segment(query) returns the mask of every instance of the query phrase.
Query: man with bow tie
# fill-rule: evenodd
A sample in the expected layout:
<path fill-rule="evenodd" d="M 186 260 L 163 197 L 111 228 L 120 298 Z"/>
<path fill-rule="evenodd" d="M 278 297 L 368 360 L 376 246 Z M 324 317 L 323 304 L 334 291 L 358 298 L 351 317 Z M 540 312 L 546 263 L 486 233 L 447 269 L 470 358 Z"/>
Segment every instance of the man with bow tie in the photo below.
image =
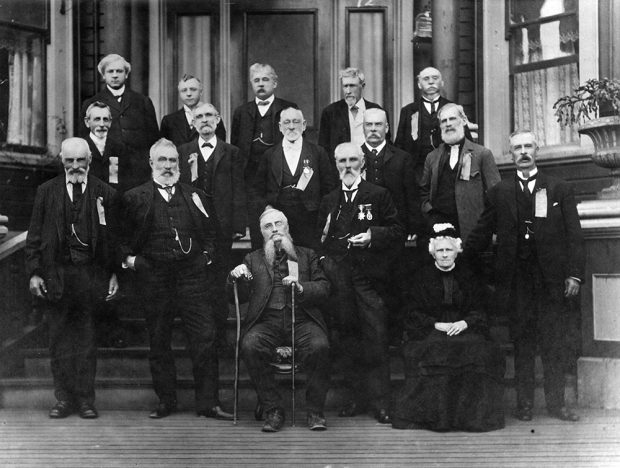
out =
<path fill-rule="evenodd" d="M 568 421 L 577 421 L 579 417 L 566 406 L 564 397 L 565 391 L 564 373 L 567 355 L 564 338 L 570 310 L 567 303 L 579 293 L 581 283 L 585 280 L 585 247 L 572 187 L 563 180 L 548 176 L 537 169 L 536 160 L 538 146 L 535 134 L 528 130 L 519 130 L 510 136 L 510 151 L 516 167 L 516 177 L 504 179 L 488 191 L 486 205 L 483 213 L 465 245 L 465 253 L 471 257 L 486 248 L 493 234 L 497 234 L 496 283 L 496 295 L 498 311 L 507 313 L 510 321 L 510 332 L 515 348 L 515 375 L 517 395 L 517 409 L 515 415 L 519 420 L 528 421 L 532 419 L 535 387 L 535 357 L 539 348 L 544 371 L 544 390 L 547 410 L 551 416 Z"/>
<path fill-rule="evenodd" d="M 366 109 L 382 107 L 378 104 L 374 103 L 363 98 L 363 92 L 365 85 L 365 76 L 362 70 L 351 67 L 340 71 L 339 78 L 342 88 L 343 99 L 330 104 L 322 111 L 319 131 L 318 144 L 324 148 L 330 157 L 334 157 L 334 150 L 340 143 L 351 142 L 361 145 L 364 141 L 363 122 L 363 116 Z M 391 142 L 391 136 L 388 128 L 387 140 Z"/>
<path fill-rule="evenodd" d="M 153 180 L 126 192 L 122 198 L 120 209 L 122 236 L 120 255 L 123 268 L 135 271 L 139 292 L 143 299 L 150 344 L 149 358 L 154 390 L 159 398 L 159 404 L 150 414 L 150 418 L 164 418 L 177 409 L 176 386 L 176 372 L 171 342 L 174 317 L 180 315 L 187 340 L 193 371 L 197 415 L 220 419 L 232 419 L 232 415 L 222 410 L 219 398 L 215 316 L 209 297 L 209 280 L 208 269 L 215 255 L 216 224 L 213 211 L 204 192 L 189 185 L 179 182 L 178 154 L 175 145 L 167 139 L 160 139 L 150 149 L 150 161 Z"/>
<path fill-rule="evenodd" d="M 427 155 L 441 144 L 441 133 L 437 113 L 440 108 L 451 101 L 440 95 L 444 85 L 440 71 L 432 67 L 427 67 L 421 71 L 417 78 L 417 82 L 421 95 L 420 101 L 410 103 L 402 108 L 400 114 L 398 128 L 394 145 L 410 154 L 413 158 L 415 180 L 419 184 L 421 179 L 425 160 Z M 471 137 L 466 130 L 466 137 Z"/>
<path fill-rule="evenodd" d="M 77 411 L 81 418 L 91 419 L 99 417 L 94 406 L 95 394 L 96 354 L 94 314 L 101 301 L 113 299 L 119 289 L 113 261 L 113 237 L 110 230 L 110 217 L 108 211 L 115 193 L 111 187 L 89 173 L 91 156 L 87 142 L 80 138 L 70 138 L 62 141 L 60 158 L 64 167 L 64 173 L 40 186 L 37 190 L 25 247 L 26 270 L 30 276 L 30 292 L 44 305 L 49 329 L 49 345 L 56 403 L 49 413 L 50 418 L 64 418 Z"/>
<path fill-rule="evenodd" d="M 276 97 L 274 93 L 278 85 L 278 77 L 273 67 L 269 64 L 255 63 L 249 69 L 249 79 L 255 96 L 253 100 L 238 107 L 234 111 L 231 129 L 231 144 L 238 147 L 246 162 L 245 169 L 245 179 L 248 202 L 248 222 L 253 250 L 262 247 L 262 237 L 259 226 L 258 219 L 265 206 L 265 202 L 261 192 L 261 183 L 258 177 L 258 168 L 265 152 L 280 143 L 282 139 L 282 135 L 278 128 L 281 110 L 288 107 L 298 107 L 295 103 Z"/>
<path fill-rule="evenodd" d="M 302 110 L 290 107 L 283 110 L 280 115 L 279 129 L 283 136 L 283 141 L 266 151 L 259 167 L 259 181 L 262 185 L 262 192 L 267 204 L 283 211 L 288 220 L 291 235 L 297 245 L 312 248 L 316 247 L 314 233 L 316 225 L 319 205 L 323 197 L 337 186 L 337 174 L 333 164 L 322 147 L 313 144 L 302 137 L 307 125 Z"/>
<path fill-rule="evenodd" d="M 486 191 L 501 180 L 492 152 L 488 149 L 469 140 L 465 135 L 467 119 L 462 106 L 452 103 L 444 105 L 438 112 L 438 117 L 443 143 L 426 157 L 420 190 L 422 213 L 426 216 L 429 227 L 439 223 L 449 223 L 454 225 L 462 240 L 466 241 L 467 237 L 476 223 L 484 207 L 484 198 Z"/>
<path fill-rule="evenodd" d="M 150 147 L 157 140 L 159 133 L 154 107 L 149 97 L 129 89 L 126 82 L 131 71 L 131 64 L 118 54 L 109 54 L 98 63 L 98 70 L 106 85 L 104 89 L 92 97 L 83 102 L 80 116 L 85 117 L 87 109 L 93 102 L 100 101 L 107 105 L 111 111 L 112 121 L 109 131 L 109 137 L 124 144 L 127 150 L 126 158 L 130 172 L 127 176 L 127 188 L 134 187 L 148 180 L 150 171 L 148 160 Z M 87 135 L 85 131 L 83 135 L 86 139 Z"/>
<path fill-rule="evenodd" d="M 388 348 L 388 313 L 385 303 L 387 280 L 390 276 L 391 259 L 390 250 L 404 242 L 404 230 L 391 196 L 387 189 L 361 179 L 363 155 L 360 145 L 353 143 L 342 143 L 335 148 L 335 160 L 342 185 L 324 197 L 319 210 L 318 226 L 321 243 L 322 266 L 332 284 L 334 297 L 333 305 L 337 313 L 338 342 L 341 346 L 345 379 L 349 399 L 338 415 L 347 418 L 373 409 L 379 423 L 390 423 L 389 405 L 390 401 L 390 374 Z"/>
<path fill-rule="evenodd" d="M 198 133 L 193 123 L 193 110 L 200 101 L 203 89 L 203 85 L 199 79 L 191 75 L 184 75 L 178 83 L 179 100 L 183 103 L 183 107 L 176 111 L 163 117 L 160 128 L 160 136 L 172 141 L 178 148 L 183 144 L 191 142 L 197 138 Z M 216 127 L 215 135 L 222 141 L 226 141 L 226 131 L 221 118 Z"/>
<path fill-rule="evenodd" d="M 218 223 L 214 264 L 210 269 L 215 275 L 211 291 L 220 329 L 222 329 L 228 315 L 228 310 L 224 288 L 227 275 L 232 266 L 230 261 L 233 240 L 244 237 L 247 223 L 247 204 L 244 177 L 244 160 L 238 148 L 223 141 L 217 135 L 217 129 L 221 119 L 217 109 L 210 103 L 199 102 L 192 110 L 192 123 L 198 132 L 194 140 L 179 147 L 180 180 L 204 191 L 212 201 Z"/>

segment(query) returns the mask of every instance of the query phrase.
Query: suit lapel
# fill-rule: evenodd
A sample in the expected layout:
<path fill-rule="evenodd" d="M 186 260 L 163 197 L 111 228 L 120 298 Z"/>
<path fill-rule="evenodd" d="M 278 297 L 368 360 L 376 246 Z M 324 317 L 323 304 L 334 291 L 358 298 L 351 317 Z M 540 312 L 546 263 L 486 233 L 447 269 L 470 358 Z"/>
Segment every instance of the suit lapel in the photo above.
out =
<path fill-rule="evenodd" d="M 218 165 L 222 158 L 224 157 L 225 153 L 224 147 L 224 143 L 221 139 L 217 139 L 217 143 L 215 148 L 211 156 L 213 159 L 213 173 L 215 174 Z"/>
<path fill-rule="evenodd" d="M 53 191 L 53 197 L 52 201 L 53 205 L 53 210 L 56 214 L 55 218 L 58 240 L 61 244 L 64 236 L 64 225 L 63 225 L 65 218 L 65 193 L 67 192 L 65 175 L 58 178 L 58 188 Z"/>
<path fill-rule="evenodd" d="M 392 148 L 387 144 L 386 144 L 384 148 L 384 164 L 387 164 L 392 157 L 394 153 Z"/>
<path fill-rule="evenodd" d="M 276 145 L 276 147 L 273 153 L 271 164 L 272 172 L 275 178 L 278 188 L 281 184 L 282 180 L 282 167 L 284 155 L 283 147 L 281 143 Z"/>
<path fill-rule="evenodd" d="M 104 90 L 105 99 L 103 100 L 112 108 L 113 108 L 120 113 L 122 108 L 116 97 L 114 96 L 106 86 Z M 125 93 L 127 90 L 127 88 L 125 88 Z"/>
<path fill-rule="evenodd" d="M 338 117 L 340 121 L 342 127 L 345 131 L 345 136 L 346 140 L 344 141 L 349 141 L 351 138 L 351 134 L 349 122 L 348 112 L 349 112 L 347 103 L 343 100 L 340 101 L 341 105 L 338 108 Z"/>
<path fill-rule="evenodd" d="M 87 193 L 87 199 L 90 204 L 90 213 L 91 229 L 92 241 L 91 250 L 94 256 L 98 238 L 99 226 L 99 217 L 97 203 L 98 191 L 94 181 L 91 177 L 89 177 L 86 189 Z"/>
<path fill-rule="evenodd" d="M 507 193 L 506 197 L 508 201 L 509 210 L 514 220 L 518 220 L 517 205 L 518 201 L 517 200 L 517 194 L 516 190 L 517 182 L 513 179 L 512 183 L 507 183 Z"/>
<path fill-rule="evenodd" d="M 273 281 L 274 276 L 274 272 L 272 266 L 268 264 L 265 254 L 264 249 L 263 252 L 261 254 L 262 263 L 264 268 L 266 269 L 272 280 Z"/>
<path fill-rule="evenodd" d="M 435 198 L 436 193 L 438 184 L 438 180 L 439 164 L 443 153 L 446 149 L 446 146 L 443 142 L 439 147 L 437 156 L 431 162 L 432 166 L 431 175 L 431 201 Z"/>

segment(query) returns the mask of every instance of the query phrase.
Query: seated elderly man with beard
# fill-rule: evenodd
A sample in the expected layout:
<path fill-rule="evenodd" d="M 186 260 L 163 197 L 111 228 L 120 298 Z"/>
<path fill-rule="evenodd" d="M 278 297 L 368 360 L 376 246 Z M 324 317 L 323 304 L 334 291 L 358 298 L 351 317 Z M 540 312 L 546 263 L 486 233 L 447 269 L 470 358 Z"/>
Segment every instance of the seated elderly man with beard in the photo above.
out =
<path fill-rule="evenodd" d="M 288 220 L 281 211 L 269 208 L 261 215 L 259 222 L 264 241 L 263 248 L 246 255 L 244 262 L 229 272 L 228 287 L 234 280 L 238 282 L 241 303 L 250 300 L 241 343 L 241 353 L 257 391 L 259 399 L 266 411 L 266 417 L 262 432 L 276 432 L 280 430 L 285 420 L 281 397 L 277 389 L 274 375 L 269 363 L 277 346 L 294 345 L 307 376 L 306 404 L 308 425 L 311 430 L 326 430 L 326 424 L 323 409 L 329 383 L 329 348 L 326 325 L 318 306 L 328 298 L 330 284 L 319 266 L 318 258 L 312 249 L 295 246 L 289 232 Z M 295 343 L 291 343 L 291 326 L 292 284 L 295 284 Z M 298 262 L 298 276 L 288 269 L 292 262 Z"/>

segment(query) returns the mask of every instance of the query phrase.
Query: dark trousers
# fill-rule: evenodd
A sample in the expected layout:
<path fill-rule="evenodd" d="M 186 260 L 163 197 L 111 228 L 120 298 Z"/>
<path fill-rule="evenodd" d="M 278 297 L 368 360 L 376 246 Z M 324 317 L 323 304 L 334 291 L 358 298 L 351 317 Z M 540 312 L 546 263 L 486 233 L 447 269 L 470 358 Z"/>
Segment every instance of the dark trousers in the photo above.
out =
<path fill-rule="evenodd" d="M 514 314 L 511 318 L 510 329 L 515 348 L 515 374 L 517 390 L 517 403 L 519 407 L 533 406 L 535 385 L 535 356 L 539 347 L 544 373 L 544 390 L 547 409 L 554 410 L 564 405 L 564 396 L 565 388 L 564 375 L 566 354 L 565 349 L 565 337 L 568 309 L 565 303 L 563 283 L 553 284 L 544 281 L 540 269 L 535 261 L 520 261 L 517 269 L 514 292 Z"/>
<path fill-rule="evenodd" d="M 218 361 L 216 351 L 216 331 L 214 313 L 208 298 L 208 277 L 203 257 L 199 255 L 193 259 L 157 264 L 153 263 L 140 275 L 143 282 L 142 298 L 146 301 L 145 312 L 150 342 L 150 351 L 149 358 L 154 390 L 162 402 L 172 405 L 176 404 L 176 370 L 171 345 L 173 321 L 177 315 L 181 317 L 191 359 L 195 388 L 196 411 L 207 410 L 219 404 L 218 389 Z"/>
<path fill-rule="evenodd" d="M 49 328 L 49 346 L 55 395 L 57 399 L 80 403 L 85 402 L 93 404 L 95 399 L 96 349 L 94 327 L 94 304 L 107 293 L 107 286 L 95 280 L 94 266 L 64 266 L 64 288 L 63 297 L 57 302 L 46 302 L 47 321 Z"/>
<path fill-rule="evenodd" d="M 338 332 L 344 378 L 350 400 L 363 404 L 368 403 L 375 409 L 386 409 L 390 401 L 390 375 L 388 341 L 388 311 L 383 298 L 384 285 L 378 280 L 370 279 L 353 269 L 348 259 L 338 262 L 326 257 L 322 265 L 332 285 L 332 295 L 337 316 L 336 325 Z"/>
<path fill-rule="evenodd" d="M 273 369 L 269 363 L 273 361 L 276 347 L 281 346 L 291 345 L 291 312 L 288 307 L 282 310 L 265 309 L 259 322 L 254 325 L 243 337 L 241 346 L 243 358 L 257 391 L 258 397 L 266 411 L 283 406 L 281 396 L 278 392 Z M 329 386 L 329 345 L 326 333 L 320 326 L 307 316 L 295 321 L 295 339 L 296 361 L 301 362 L 302 367 L 307 376 L 306 399 L 307 412 L 322 412 Z"/>

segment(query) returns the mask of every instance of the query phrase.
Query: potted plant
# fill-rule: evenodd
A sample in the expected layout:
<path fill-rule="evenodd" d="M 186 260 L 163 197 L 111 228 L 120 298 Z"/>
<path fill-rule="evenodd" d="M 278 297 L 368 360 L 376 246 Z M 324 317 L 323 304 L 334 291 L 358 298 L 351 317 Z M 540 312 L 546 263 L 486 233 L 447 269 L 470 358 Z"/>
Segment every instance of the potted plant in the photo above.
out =
<path fill-rule="evenodd" d="M 596 165 L 611 169 L 612 185 L 602 190 L 601 198 L 620 198 L 620 80 L 604 78 L 601 79 L 591 79 L 575 89 L 573 94 L 559 98 L 553 105 L 558 122 L 563 126 L 576 125 L 579 133 L 587 135 L 592 139 L 595 149 L 592 159 Z"/>

